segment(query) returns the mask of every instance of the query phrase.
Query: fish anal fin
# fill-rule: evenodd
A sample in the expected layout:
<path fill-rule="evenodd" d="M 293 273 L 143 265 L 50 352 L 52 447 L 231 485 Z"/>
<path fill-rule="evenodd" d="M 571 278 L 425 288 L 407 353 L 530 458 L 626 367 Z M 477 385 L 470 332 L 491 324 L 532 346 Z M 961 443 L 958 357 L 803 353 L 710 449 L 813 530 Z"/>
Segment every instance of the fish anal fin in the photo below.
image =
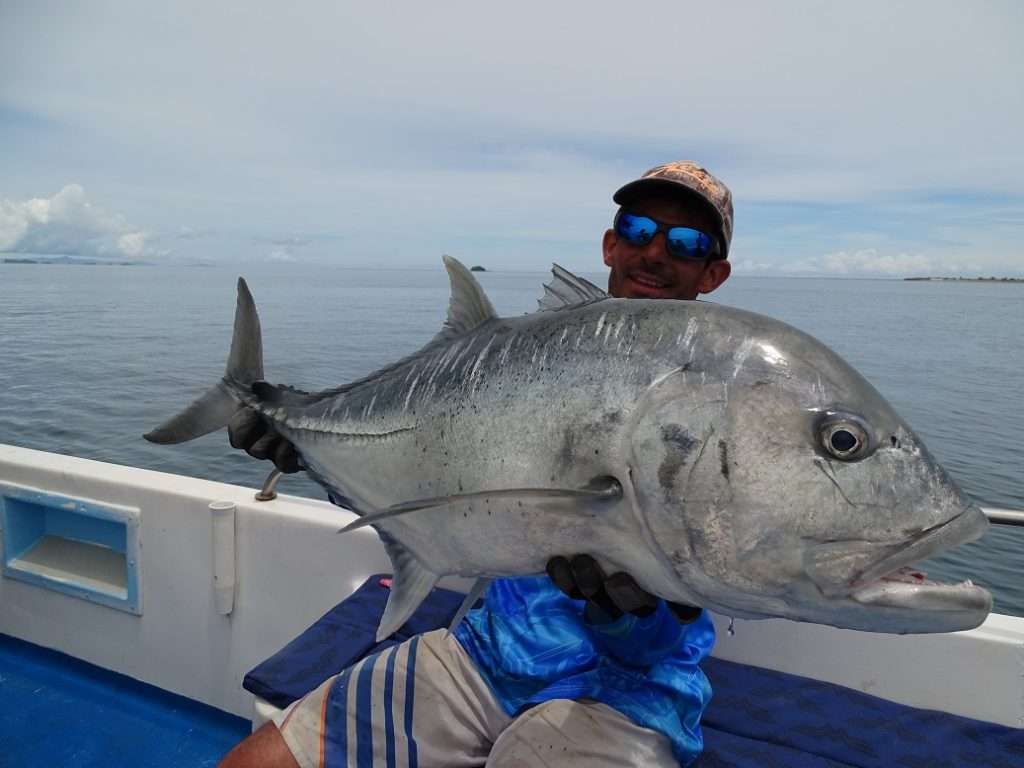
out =
<path fill-rule="evenodd" d="M 393 565 L 394 575 L 390 594 L 377 631 L 376 640 L 380 642 L 395 633 L 411 616 L 435 586 L 440 576 L 424 568 L 413 555 L 393 537 L 380 535 Z"/>

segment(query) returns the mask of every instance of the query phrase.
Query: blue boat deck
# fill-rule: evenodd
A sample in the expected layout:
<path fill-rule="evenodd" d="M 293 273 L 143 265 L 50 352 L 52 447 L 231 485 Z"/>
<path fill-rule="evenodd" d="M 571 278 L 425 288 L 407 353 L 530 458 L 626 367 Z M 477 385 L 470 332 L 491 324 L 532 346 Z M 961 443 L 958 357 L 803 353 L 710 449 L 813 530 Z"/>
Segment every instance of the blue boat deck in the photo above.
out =
<path fill-rule="evenodd" d="M 56 652 L 0 634 L 0 764 L 14 766 L 126 766 L 156 768 L 167 766 L 213 766 L 251 730 L 249 721 Z"/>

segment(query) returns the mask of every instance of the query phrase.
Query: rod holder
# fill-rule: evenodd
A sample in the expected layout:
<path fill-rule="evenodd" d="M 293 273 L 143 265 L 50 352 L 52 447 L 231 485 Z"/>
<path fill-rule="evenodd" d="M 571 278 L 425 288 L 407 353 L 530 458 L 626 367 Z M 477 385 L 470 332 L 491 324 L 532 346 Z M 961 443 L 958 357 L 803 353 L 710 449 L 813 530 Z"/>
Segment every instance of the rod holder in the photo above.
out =
<path fill-rule="evenodd" d="M 260 491 L 255 494 L 256 501 L 264 502 L 272 500 L 277 497 L 276 487 L 283 474 L 281 471 L 275 468 L 267 477 Z"/>
<path fill-rule="evenodd" d="M 215 501 L 209 504 L 212 528 L 212 556 L 215 605 L 218 614 L 227 615 L 232 614 L 236 581 L 236 556 L 235 533 L 236 503 L 228 501 Z"/>

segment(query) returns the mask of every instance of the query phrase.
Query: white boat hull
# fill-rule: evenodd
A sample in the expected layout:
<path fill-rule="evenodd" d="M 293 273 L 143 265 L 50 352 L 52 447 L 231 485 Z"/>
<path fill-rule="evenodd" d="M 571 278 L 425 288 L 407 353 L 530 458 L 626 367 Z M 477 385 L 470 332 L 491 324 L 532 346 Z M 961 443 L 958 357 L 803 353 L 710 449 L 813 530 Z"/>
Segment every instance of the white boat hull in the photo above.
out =
<path fill-rule="evenodd" d="M 98 507 L 137 510 L 139 614 L 5 575 L 0 581 L 0 632 L 70 655 L 247 718 L 253 717 L 253 697 L 240 686 L 246 672 L 275 652 L 358 587 L 370 573 L 390 571 L 390 563 L 373 530 L 365 529 L 340 536 L 335 532 L 355 516 L 326 502 L 283 496 L 268 502 L 256 502 L 253 489 L 36 451 L 0 444 L 0 494 L 26 489 L 54 498 L 83 500 Z M 981 627 L 968 632 L 919 636 L 876 635 L 780 620 L 736 622 L 731 635 L 727 618 L 715 617 L 719 633 L 714 656 L 828 681 L 908 705 L 939 710 L 1014 727 L 1024 727 L 1024 619 L 992 614 Z M 235 503 L 233 552 L 225 549 L 224 521 L 209 510 L 212 502 Z M 234 587 L 227 587 L 225 558 L 234 557 Z M 221 527 L 214 547 L 214 529 Z"/>

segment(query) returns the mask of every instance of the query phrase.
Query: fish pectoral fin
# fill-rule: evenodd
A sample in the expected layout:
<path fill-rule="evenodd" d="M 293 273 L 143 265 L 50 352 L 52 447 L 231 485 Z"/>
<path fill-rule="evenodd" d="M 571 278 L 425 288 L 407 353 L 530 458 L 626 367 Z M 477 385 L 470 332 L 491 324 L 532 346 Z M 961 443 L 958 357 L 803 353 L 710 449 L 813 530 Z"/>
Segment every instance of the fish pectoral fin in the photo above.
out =
<path fill-rule="evenodd" d="M 622 487 L 615 478 L 607 477 L 597 479 L 586 486 L 578 489 L 514 488 L 428 498 L 399 503 L 380 511 L 369 513 L 340 529 L 337 533 L 346 533 L 394 517 L 425 509 L 449 506 L 462 502 L 483 501 L 514 498 L 519 501 L 538 503 L 556 501 L 606 501 L 615 500 L 622 497 Z"/>
<path fill-rule="evenodd" d="M 447 633 L 452 633 L 468 612 L 473 606 L 484 594 L 492 581 L 490 578 L 478 578 L 464 599 L 455 615 L 448 626 Z"/>
<path fill-rule="evenodd" d="M 557 264 L 552 264 L 552 281 L 544 285 L 544 296 L 538 300 L 539 311 L 550 311 L 601 299 L 608 298 L 609 294 L 605 291 L 587 280 L 572 273 Z"/>
<path fill-rule="evenodd" d="M 426 569 L 402 544 L 392 537 L 382 534 L 381 537 L 393 565 L 394 573 L 391 589 L 386 606 L 378 627 L 376 641 L 380 642 L 395 633 L 412 615 L 438 582 L 440 576 Z"/>

